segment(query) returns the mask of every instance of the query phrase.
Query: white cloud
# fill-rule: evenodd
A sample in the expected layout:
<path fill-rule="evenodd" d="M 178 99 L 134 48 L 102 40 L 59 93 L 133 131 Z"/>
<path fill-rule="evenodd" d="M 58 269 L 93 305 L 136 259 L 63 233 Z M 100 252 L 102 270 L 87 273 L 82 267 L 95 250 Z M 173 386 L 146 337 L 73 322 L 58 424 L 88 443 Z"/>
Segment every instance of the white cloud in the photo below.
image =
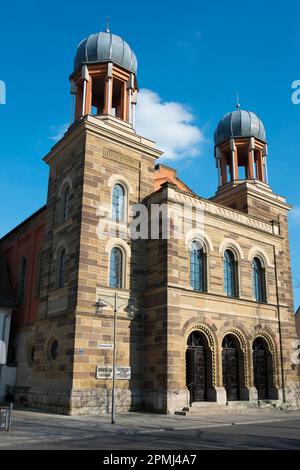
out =
<path fill-rule="evenodd" d="M 300 207 L 298 208 L 293 208 L 290 213 L 291 221 L 291 222 L 293 226 L 298 225 L 300 225 Z"/>
<path fill-rule="evenodd" d="M 158 148 L 164 151 L 163 158 L 171 160 L 196 156 L 200 154 L 200 146 L 204 139 L 203 133 L 194 123 L 195 118 L 185 105 L 177 102 L 164 102 L 157 93 L 147 89 L 141 89 L 138 98 L 138 102 L 136 110 L 136 128 L 137 132 L 145 137 L 155 141 Z"/>
<path fill-rule="evenodd" d="M 65 124 L 53 126 L 50 128 L 53 135 L 48 138 L 56 142 L 60 140 L 63 137 L 69 126 L 69 123 L 65 123 Z"/>

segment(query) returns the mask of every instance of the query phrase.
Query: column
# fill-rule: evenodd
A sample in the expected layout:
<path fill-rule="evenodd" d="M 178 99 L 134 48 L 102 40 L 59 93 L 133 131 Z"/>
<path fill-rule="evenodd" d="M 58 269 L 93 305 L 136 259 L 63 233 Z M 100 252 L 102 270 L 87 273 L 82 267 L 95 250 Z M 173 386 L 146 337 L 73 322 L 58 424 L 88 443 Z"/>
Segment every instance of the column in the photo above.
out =
<path fill-rule="evenodd" d="M 74 112 L 74 108 L 76 104 L 77 87 L 76 83 L 72 80 L 71 79 L 71 84 L 70 91 L 71 97 L 70 116 L 70 126 L 74 121 L 75 117 Z"/>
<path fill-rule="evenodd" d="M 231 177 L 233 181 L 238 179 L 238 160 L 237 149 L 235 144 L 234 139 L 230 139 L 231 160 Z"/>
<path fill-rule="evenodd" d="M 91 77 L 89 81 L 86 81 L 86 91 L 85 102 L 84 115 L 91 114 L 92 98 L 92 80 Z"/>
<path fill-rule="evenodd" d="M 252 137 L 250 140 L 248 154 L 248 165 L 247 178 L 250 179 L 254 179 L 254 140 Z"/>
<path fill-rule="evenodd" d="M 103 114 L 111 114 L 112 105 L 113 81 L 113 65 L 112 63 L 108 63 L 107 70 L 107 75 L 105 85 L 105 89 L 104 94 L 105 92 L 104 101 L 104 105 Z"/>
<path fill-rule="evenodd" d="M 90 88 L 91 82 L 88 70 L 88 67 L 84 64 L 82 68 L 82 72 L 81 76 L 83 81 L 83 93 L 82 106 L 82 110 L 81 115 L 89 114 L 91 106 L 89 108 L 89 102 L 91 99 L 91 90 Z"/>
<path fill-rule="evenodd" d="M 269 184 L 268 175 L 267 161 L 268 151 L 268 147 L 266 143 L 263 150 L 263 164 L 264 182 L 267 184 Z"/>
<path fill-rule="evenodd" d="M 131 107 L 132 123 L 134 129 L 135 127 L 135 116 L 136 112 L 137 98 L 137 91 L 135 91 L 132 93 L 131 100 Z"/>
<path fill-rule="evenodd" d="M 120 112 L 120 118 L 125 121 L 127 120 L 127 95 L 126 82 L 123 82 L 122 84 L 121 93 Z"/>
<path fill-rule="evenodd" d="M 257 166 L 257 177 L 260 181 L 264 182 L 264 178 L 263 163 L 262 150 L 260 150 L 258 151 Z"/>
<path fill-rule="evenodd" d="M 226 156 L 227 155 L 221 154 L 220 164 L 221 168 L 221 173 L 222 183 L 224 186 L 227 182 L 227 178 L 226 161 Z"/>
<path fill-rule="evenodd" d="M 218 147 L 215 147 L 215 153 L 216 165 L 218 172 L 218 186 L 219 188 L 222 184 L 221 166 L 221 153 Z"/>
<path fill-rule="evenodd" d="M 77 86 L 76 102 L 75 113 L 75 120 L 79 119 L 82 115 L 82 111 L 83 95 L 83 87 L 81 86 Z"/>

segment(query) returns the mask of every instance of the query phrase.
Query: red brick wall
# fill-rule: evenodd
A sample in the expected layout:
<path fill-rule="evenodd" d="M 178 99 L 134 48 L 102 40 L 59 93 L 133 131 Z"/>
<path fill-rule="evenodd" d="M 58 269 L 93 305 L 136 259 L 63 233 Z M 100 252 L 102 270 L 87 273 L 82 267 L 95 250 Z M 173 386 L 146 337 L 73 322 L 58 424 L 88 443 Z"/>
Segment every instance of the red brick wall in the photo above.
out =
<path fill-rule="evenodd" d="M 39 254 L 43 240 L 45 219 L 45 209 L 43 208 L 32 216 L 0 240 L 0 246 L 5 255 L 10 277 L 13 293 L 15 298 L 17 297 L 18 285 L 19 269 L 22 257 L 26 257 L 27 261 L 25 285 L 25 291 L 23 304 L 14 311 L 12 318 L 14 325 L 19 324 L 30 323 L 36 319 L 38 311 L 39 300 L 36 294 L 36 282 L 38 271 L 38 264 Z"/>

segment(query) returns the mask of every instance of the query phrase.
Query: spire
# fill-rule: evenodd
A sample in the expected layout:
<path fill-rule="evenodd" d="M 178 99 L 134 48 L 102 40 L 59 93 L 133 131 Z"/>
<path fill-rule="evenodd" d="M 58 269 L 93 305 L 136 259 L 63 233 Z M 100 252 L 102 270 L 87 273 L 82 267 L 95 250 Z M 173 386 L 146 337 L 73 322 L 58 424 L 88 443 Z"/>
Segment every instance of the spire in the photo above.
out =
<path fill-rule="evenodd" d="M 109 24 L 109 18 L 110 20 L 109 16 L 107 16 L 106 21 L 106 33 L 110 33 Z"/>
<path fill-rule="evenodd" d="M 236 109 L 239 110 L 241 106 L 240 105 L 239 98 L 239 94 L 237 91 L 237 95 L 236 99 L 237 97 L 236 102 Z"/>

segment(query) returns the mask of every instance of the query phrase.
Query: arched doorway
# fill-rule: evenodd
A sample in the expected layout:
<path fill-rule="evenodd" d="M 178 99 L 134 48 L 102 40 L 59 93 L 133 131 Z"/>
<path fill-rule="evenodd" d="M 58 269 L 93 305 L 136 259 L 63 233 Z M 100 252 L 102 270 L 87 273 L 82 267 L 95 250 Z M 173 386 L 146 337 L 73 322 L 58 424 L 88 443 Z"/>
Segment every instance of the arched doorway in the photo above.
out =
<path fill-rule="evenodd" d="M 227 401 L 232 401 L 240 399 L 240 372 L 239 363 L 240 347 L 237 338 L 233 335 L 229 334 L 224 337 L 222 344 L 222 365 L 223 385 L 226 391 L 227 395 Z"/>
<path fill-rule="evenodd" d="M 271 354 L 268 346 L 266 342 L 263 338 L 259 337 L 254 340 L 253 345 L 253 362 L 254 384 L 257 390 L 258 394 L 258 399 L 264 400 L 270 398 L 270 386 L 272 386 L 272 373 Z"/>
<path fill-rule="evenodd" d="M 194 331 L 189 336 L 187 341 L 186 362 L 186 385 L 190 392 L 190 402 L 205 401 L 207 400 L 207 393 L 208 389 L 211 385 L 211 374 L 207 372 L 211 369 L 211 362 L 210 353 L 205 335 L 198 331 Z"/>

